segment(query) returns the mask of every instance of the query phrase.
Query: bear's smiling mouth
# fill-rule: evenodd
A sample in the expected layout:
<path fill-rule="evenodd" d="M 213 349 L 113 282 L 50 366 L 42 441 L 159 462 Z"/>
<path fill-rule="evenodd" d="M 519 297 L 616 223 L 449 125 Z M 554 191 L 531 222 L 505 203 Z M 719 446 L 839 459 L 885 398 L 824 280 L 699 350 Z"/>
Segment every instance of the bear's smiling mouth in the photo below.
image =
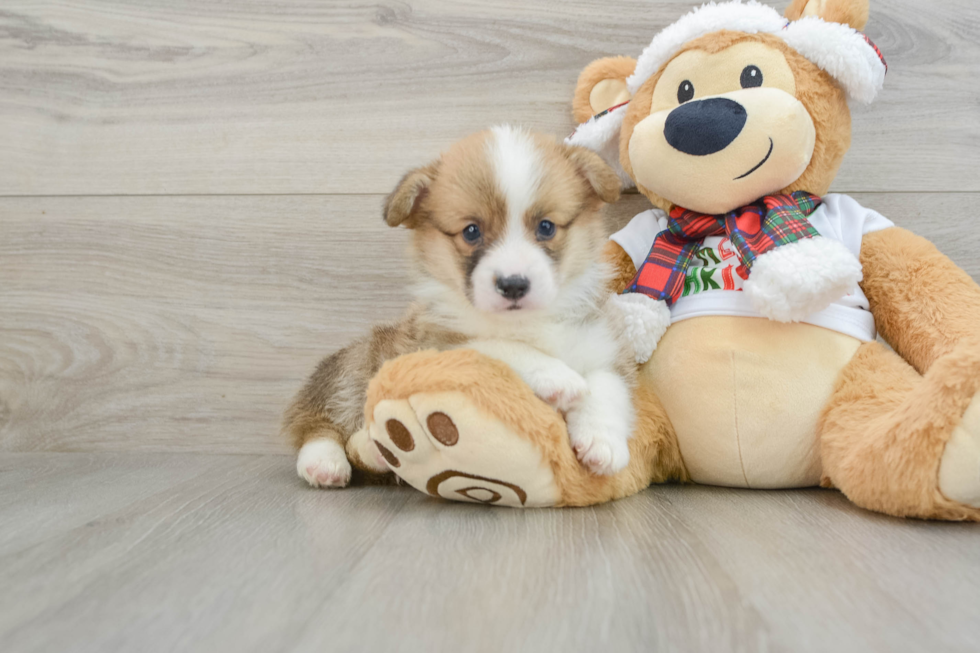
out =
<path fill-rule="evenodd" d="M 764 159 L 754 167 L 746 173 L 740 176 L 735 178 L 734 180 L 740 180 L 746 178 L 752 174 L 760 168 L 768 161 L 772 154 L 774 149 L 774 142 L 770 136 L 770 147 L 768 152 Z"/>

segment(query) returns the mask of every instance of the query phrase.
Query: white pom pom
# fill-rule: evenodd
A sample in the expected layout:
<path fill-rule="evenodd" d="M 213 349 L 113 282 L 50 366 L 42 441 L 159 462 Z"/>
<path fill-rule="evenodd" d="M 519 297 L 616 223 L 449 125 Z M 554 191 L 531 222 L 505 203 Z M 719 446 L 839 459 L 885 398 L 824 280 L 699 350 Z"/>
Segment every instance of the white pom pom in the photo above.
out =
<path fill-rule="evenodd" d="M 769 319 L 780 322 L 797 322 L 824 309 L 856 288 L 863 275 L 861 263 L 841 242 L 822 237 L 815 237 L 780 246 L 758 257 L 752 266 L 744 290 L 755 308 Z"/>
<path fill-rule="evenodd" d="M 634 350 L 636 362 L 640 364 L 645 363 L 651 356 L 661 338 L 670 324 L 671 318 L 670 311 L 665 302 L 656 300 L 648 296 L 637 293 L 615 295 L 610 299 L 622 315 L 626 335 Z"/>

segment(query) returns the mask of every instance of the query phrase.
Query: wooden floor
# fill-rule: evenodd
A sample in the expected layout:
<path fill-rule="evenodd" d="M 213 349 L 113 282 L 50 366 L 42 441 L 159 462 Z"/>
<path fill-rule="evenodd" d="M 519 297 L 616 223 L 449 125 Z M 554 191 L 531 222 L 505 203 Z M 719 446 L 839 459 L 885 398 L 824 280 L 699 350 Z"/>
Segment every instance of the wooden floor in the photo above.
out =
<path fill-rule="evenodd" d="M 517 122 L 561 136 L 571 132 L 570 97 L 578 71 L 597 56 L 638 53 L 656 31 L 677 18 L 698 0 L 428 0 L 388 1 L 242 0 L 4 0 L 0 5 L 0 652 L 24 651 L 625 650 L 662 651 L 980 651 L 980 530 L 973 526 L 907 522 L 861 512 L 833 491 L 751 492 L 695 487 L 655 487 L 631 499 L 593 509 L 524 512 L 440 503 L 406 488 L 311 491 L 296 478 L 288 447 L 275 436 L 280 411 L 317 360 L 377 321 L 397 316 L 405 304 L 404 233 L 382 226 L 379 205 L 398 177 L 467 133 L 499 122 Z M 873 0 L 868 33 L 889 58 L 887 89 L 873 107 L 854 107 L 854 144 L 834 187 L 934 241 L 978 280 L 980 271 L 980 4 L 973 0 Z M 647 206 L 633 195 L 613 209 L 613 222 L 622 222 Z"/>

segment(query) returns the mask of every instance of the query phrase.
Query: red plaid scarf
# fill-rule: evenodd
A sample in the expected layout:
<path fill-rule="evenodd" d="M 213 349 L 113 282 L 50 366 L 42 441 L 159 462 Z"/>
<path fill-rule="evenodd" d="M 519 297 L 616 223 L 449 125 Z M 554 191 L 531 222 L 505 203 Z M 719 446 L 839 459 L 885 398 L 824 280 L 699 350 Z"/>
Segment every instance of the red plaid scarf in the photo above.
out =
<path fill-rule="evenodd" d="M 683 293 L 687 269 L 700 248 L 704 238 L 712 236 L 726 236 L 732 242 L 744 266 L 750 268 L 757 257 L 779 246 L 820 235 L 807 219 L 822 202 L 820 198 L 804 191 L 798 191 L 788 195 L 767 196 L 752 204 L 722 215 L 705 215 L 678 207 L 671 211 L 667 229 L 656 237 L 650 253 L 625 292 L 644 294 L 672 305 Z"/>

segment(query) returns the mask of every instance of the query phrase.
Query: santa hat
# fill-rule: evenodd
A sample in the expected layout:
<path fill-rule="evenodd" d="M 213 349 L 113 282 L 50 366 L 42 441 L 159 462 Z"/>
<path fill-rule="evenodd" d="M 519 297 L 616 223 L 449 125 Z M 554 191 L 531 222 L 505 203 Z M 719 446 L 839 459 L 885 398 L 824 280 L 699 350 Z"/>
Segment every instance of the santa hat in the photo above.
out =
<path fill-rule="evenodd" d="M 844 24 L 828 22 L 814 15 L 790 22 L 771 7 L 754 0 L 732 0 L 720 3 L 711 2 L 694 10 L 656 35 L 639 57 L 634 73 L 626 81 L 631 95 L 635 95 L 643 84 L 692 40 L 722 30 L 726 30 L 755 34 L 771 34 L 784 40 L 786 44 L 833 77 L 841 86 L 849 99 L 867 104 L 872 102 L 883 85 L 887 66 L 878 48 L 862 33 Z M 581 126 L 566 141 L 572 145 L 580 145 L 601 153 L 625 181 L 629 180 L 618 163 L 618 134 L 626 108 L 622 105 L 592 118 Z"/>

